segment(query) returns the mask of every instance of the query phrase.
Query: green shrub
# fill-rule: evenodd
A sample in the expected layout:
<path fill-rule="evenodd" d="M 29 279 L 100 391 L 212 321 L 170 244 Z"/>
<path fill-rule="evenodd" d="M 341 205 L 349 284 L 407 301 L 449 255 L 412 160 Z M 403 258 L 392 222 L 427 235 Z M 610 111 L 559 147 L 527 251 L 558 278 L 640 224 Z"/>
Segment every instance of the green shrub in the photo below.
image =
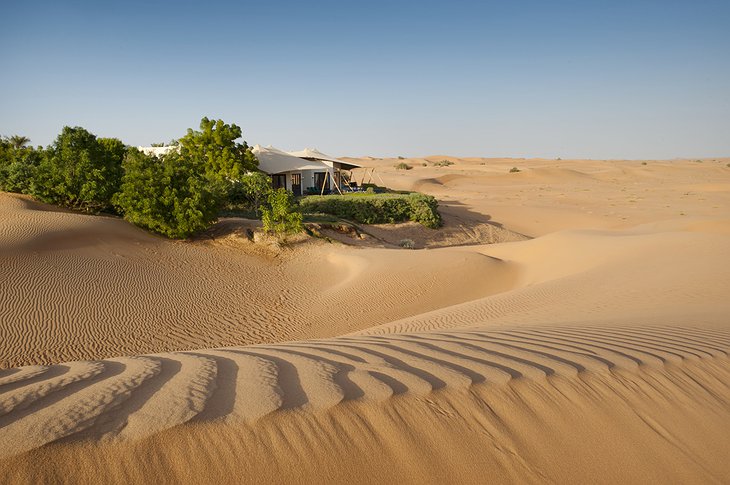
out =
<path fill-rule="evenodd" d="M 37 168 L 45 155 L 44 149 L 40 148 L 36 149 L 25 146 L 28 140 L 26 137 L 16 136 L 6 139 L 0 137 L 0 190 L 10 192 L 33 194 L 35 190 Z"/>
<path fill-rule="evenodd" d="M 411 170 L 413 167 L 403 162 L 402 162 L 395 165 L 396 170 Z"/>
<path fill-rule="evenodd" d="M 409 239 L 403 239 L 399 241 L 399 246 L 405 249 L 414 249 L 415 247 L 415 243 L 413 240 Z"/>
<path fill-rule="evenodd" d="M 262 208 L 262 221 L 265 230 L 279 235 L 292 234 L 300 232 L 304 229 L 302 221 L 303 217 L 294 202 L 293 194 L 285 189 L 281 188 L 271 192 L 268 198 L 268 205 Z"/>
<path fill-rule="evenodd" d="M 228 191 L 227 204 L 229 208 L 235 207 L 257 213 L 260 211 L 261 207 L 267 200 L 272 190 L 271 178 L 266 174 L 262 172 L 250 172 L 243 175 L 237 180 L 232 181 Z"/>
<path fill-rule="evenodd" d="M 301 199 L 300 204 L 304 213 L 322 213 L 334 215 L 341 218 L 365 224 L 394 223 L 409 221 L 419 222 L 427 227 L 433 228 L 440 227 L 441 219 L 437 209 L 438 203 L 434 197 L 419 193 L 401 194 L 377 194 L 357 193 L 350 195 L 309 196 Z"/>
<path fill-rule="evenodd" d="M 188 129 L 187 134 L 179 139 L 180 152 L 183 156 L 195 161 L 200 164 L 202 169 L 209 175 L 214 175 L 222 179 L 237 180 L 247 172 L 256 170 L 258 162 L 246 142 L 240 143 L 234 141 L 242 136 L 241 128 L 234 124 L 227 124 L 220 120 L 210 120 L 205 116 L 200 123 L 200 131 Z"/>
<path fill-rule="evenodd" d="M 521 170 L 516 167 L 512 167 L 514 168 L 511 168 L 509 172 L 512 173 L 517 173 L 521 171 Z"/>
<path fill-rule="evenodd" d="M 217 181 L 201 172 L 199 164 L 192 159 L 173 151 L 160 158 L 146 154 L 131 148 L 123 164 L 125 172 L 119 192 L 114 197 L 114 203 L 123 213 L 125 219 L 139 226 L 172 238 L 184 238 L 208 228 L 216 218 L 223 194 L 221 186 Z"/>
<path fill-rule="evenodd" d="M 434 161 L 433 165 L 439 167 L 449 166 L 454 164 L 454 162 L 447 160 L 443 160 L 435 162 Z"/>
<path fill-rule="evenodd" d="M 95 135 L 80 127 L 64 127 L 61 133 L 47 151 L 36 171 L 34 195 L 46 202 L 62 205 L 90 212 L 97 212 L 112 207 L 112 198 L 119 188 L 122 175 L 122 162 L 126 149 L 121 141 L 113 139 L 97 139 Z"/>

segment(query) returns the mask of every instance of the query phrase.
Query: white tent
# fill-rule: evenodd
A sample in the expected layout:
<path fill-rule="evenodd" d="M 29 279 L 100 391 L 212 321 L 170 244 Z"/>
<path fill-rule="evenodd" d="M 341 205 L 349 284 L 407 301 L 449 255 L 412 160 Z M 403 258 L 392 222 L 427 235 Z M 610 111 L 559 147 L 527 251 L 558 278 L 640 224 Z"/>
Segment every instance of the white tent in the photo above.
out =
<path fill-rule="evenodd" d="M 288 152 L 288 154 L 308 160 L 317 160 L 325 162 L 331 162 L 327 164 L 332 166 L 332 162 L 338 164 L 335 168 L 340 168 L 346 170 L 350 170 L 354 168 L 360 168 L 361 166 L 350 162 L 346 162 L 330 156 L 321 152 L 314 148 L 306 148 L 299 151 Z"/>
<path fill-rule="evenodd" d="M 179 146 L 148 147 L 139 146 L 138 149 L 139 150 L 147 155 L 160 156 L 165 155 L 171 151 L 175 151 L 179 150 Z"/>
<path fill-rule="evenodd" d="M 259 169 L 270 174 L 274 174 L 292 171 L 311 170 L 327 171 L 329 166 L 317 160 L 307 160 L 293 155 L 277 149 L 271 146 L 267 147 L 262 147 L 259 145 L 255 145 L 252 150 L 259 162 Z"/>

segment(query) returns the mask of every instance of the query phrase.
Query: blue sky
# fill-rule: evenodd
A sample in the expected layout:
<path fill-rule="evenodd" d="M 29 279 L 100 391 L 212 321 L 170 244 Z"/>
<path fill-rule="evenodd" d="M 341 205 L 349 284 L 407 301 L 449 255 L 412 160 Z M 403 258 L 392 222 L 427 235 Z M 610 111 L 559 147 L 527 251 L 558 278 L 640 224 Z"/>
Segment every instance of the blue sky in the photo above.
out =
<path fill-rule="evenodd" d="M 0 135 L 25 134 L 36 144 L 49 144 L 64 125 L 83 126 L 99 136 L 114 136 L 134 145 L 170 140 L 197 126 L 202 115 L 241 125 L 246 141 L 290 150 L 310 146 L 335 155 L 414 156 L 433 154 L 530 157 L 653 158 L 730 156 L 730 1 L 569 1 L 433 2 L 429 1 L 309 2 L 166 2 L 34 1 L 3 2 L 0 24 Z"/>

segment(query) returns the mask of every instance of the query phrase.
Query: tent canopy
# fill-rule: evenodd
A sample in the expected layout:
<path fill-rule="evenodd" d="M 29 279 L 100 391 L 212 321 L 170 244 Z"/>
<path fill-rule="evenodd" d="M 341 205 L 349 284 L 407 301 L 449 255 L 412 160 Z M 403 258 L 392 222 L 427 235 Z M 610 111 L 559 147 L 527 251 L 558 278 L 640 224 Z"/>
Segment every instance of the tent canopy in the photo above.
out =
<path fill-rule="evenodd" d="M 345 170 L 350 170 L 354 168 L 359 168 L 362 166 L 352 163 L 343 161 L 323 153 L 314 148 L 306 148 L 300 151 L 288 152 L 288 153 L 293 156 L 311 160 L 318 160 L 337 163 Z"/>
<path fill-rule="evenodd" d="M 255 145 L 252 150 L 259 162 L 259 169 L 269 174 L 273 174 L 290 171 L 303 170 L 315 170 L 326 171 L 329 166 L 317 160 L 311 161 L 298 157 L 277 149 L 271 146 L 263 147 L 259 145 Z"/>

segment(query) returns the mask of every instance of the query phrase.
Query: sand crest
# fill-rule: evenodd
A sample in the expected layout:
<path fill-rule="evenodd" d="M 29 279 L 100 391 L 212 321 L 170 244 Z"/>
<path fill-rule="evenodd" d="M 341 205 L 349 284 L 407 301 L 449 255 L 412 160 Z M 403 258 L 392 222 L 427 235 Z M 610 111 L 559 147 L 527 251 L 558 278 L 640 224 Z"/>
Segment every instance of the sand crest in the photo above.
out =
<path fill-rule="evenodd" d="M 442 198 L 448 229 L 429 249 L 410 251 L 308 241 L 276 253 L 261 252 L 244 241 L 167 242 L 116 219 L 61 212 L 14 195 L 0 194 L 0 474 L 9 483 L 71 482 L 366 483 L 730 483 L 730 322 L 730 170 L 721 159 L 700 164 L 690 161 L 578 161 L 467 159 L 439 156 L 404 160 L 415 168 L 397 172 L 394 159 L 365 159 L 393 188 L 418 188 Z M 430 234 L 419 229 L 369 228 L 384 241 L 411 230 L 427 248 Z"/>

